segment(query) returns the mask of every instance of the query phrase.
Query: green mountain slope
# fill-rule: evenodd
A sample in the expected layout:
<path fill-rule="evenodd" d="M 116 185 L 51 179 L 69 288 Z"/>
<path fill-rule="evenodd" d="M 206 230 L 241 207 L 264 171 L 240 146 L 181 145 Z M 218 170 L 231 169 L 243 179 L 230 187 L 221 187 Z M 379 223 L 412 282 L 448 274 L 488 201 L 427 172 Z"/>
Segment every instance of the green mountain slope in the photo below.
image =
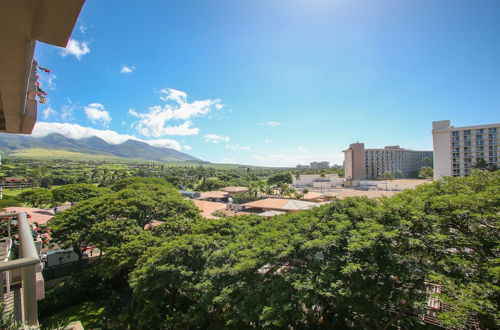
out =
<path fill-rule="evenodd" d="M 77 140 L 69 138 L 57 133 L 53 133 L 44 137 L 35 137 L 22 135 L 0 134 L 0 152 L 5 155 L 17 157 L 30 158 L 66 158 L 75 157 L 79 159 L 111 159 L 120 158 L 132 160 L 145 160 L 165 162 L 182 161 L 203 162 L 195 157 L 172 149 L 159 147 L 154 147 L 144 142 L 129 140 L 121 144 L 110 144 L 103 140 L 97 137 L 91 137 Z"/>

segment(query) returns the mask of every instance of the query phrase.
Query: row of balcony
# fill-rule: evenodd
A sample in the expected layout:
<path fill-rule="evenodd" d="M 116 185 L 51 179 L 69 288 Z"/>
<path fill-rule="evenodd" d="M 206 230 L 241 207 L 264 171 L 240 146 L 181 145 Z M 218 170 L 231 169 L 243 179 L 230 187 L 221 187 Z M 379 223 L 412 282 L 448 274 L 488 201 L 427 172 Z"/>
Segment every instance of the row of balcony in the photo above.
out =
<path fill-rule="evenodd" d="M 7 227 L 8 236 L 0 240 L 0 282 L 2 291 L 0 295 L 0 300 L 3 300 L 5 311 L 12 312 L 15 319 L 20 322 L 30 325 L 38 325 L 37 300 L 44 299 L 44 282 L 42 274 L 42 265 L 40 261 L 40 255 L 41 241 L 35 242 L 27 217 L 25 213 L 1 213 L 0 218 L 3 219 L 2 225 Z M 19 248 L 18 257 L 11 247 L 16 245 L 12 231 L 15 227 L 11 225 L 17 221 L 17 233 Z"/>

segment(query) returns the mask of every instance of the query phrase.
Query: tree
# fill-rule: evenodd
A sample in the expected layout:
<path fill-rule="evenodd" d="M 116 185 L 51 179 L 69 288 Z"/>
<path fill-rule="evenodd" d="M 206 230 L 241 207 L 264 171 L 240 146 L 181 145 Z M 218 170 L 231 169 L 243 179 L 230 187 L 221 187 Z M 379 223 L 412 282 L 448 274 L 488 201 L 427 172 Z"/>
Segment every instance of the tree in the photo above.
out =
<path fill-rule="evenodd" d="M 46 166 L 40 165 L 30 172 L 31 175 L 35 180 L 41 184 L 43 180 L 45 185 L 47 184 L 47 181 L 43 179 L 46 179 L 50 175 L 50 171 Z M 44 187 L 41 188 L 48 188 L 48 186 Z"/>
<path fill-rule="evenodd" d="M 195 219 L 199 217 L 199 211 L 191 201 L 183 199 L 175 189 L 163 180 L 140 178 L 129 178 L 124 182 L 117 182 L 112 189 L 123 189 L 96 197 L 81 201 L 73 207 L 58 214 L 48 222 L 53 231 L 53 240 L 63 246 L 72 246 L 81 257 L 81 250 L 90 245 L 97 245 L 102 250 L 109 248 L 117 231 L 123 233 L 127 232 L 132 233 L 142 230 L 153 220 L 161 220 L 174 217 Z M 113 231 L 106 234 L 106 229 Z"/>
<path fill-rule="evenodd" d="M 419 177 L 422 178 L 426 178 L 426 179 L 434 177 L 433 176 L 433 168 L 431 167 L 422 167 L 419 172 Z"/>
<path fill-rule="evenodd" d="M 217 190 L 225 186 L 224 182 L 216 178 L 210 178 L 203 180 L 201 184 L 199 184 L 196 188 L 196 190 L 201 191 L 208 191 Z"/>
<path fill-rule="evenodd" d="M 398 170 L 396 170 L 394 174 L 395 178 L 403 178 L 404 175 L 402 171 Z"/>
<path fill-rule="evenodd" d="M 111 191 L 109 189 L 97 187 L 91 184 L 80 183 L 78 184 L 71 184 L 55 188 L 52 191 L 53 198 L 55 202 L 60 203 L 69 202 L 73 205 L 78 202 L 91 198 L 101 196 Z"/>
<path fill-rule="evenodd" d="M 427 157 L 426 156 L 423 160 L 422 165 L 424 167 L 432 167 L 432 163 L 431 159 L 430 159 Z"/>
<path fill-rule="evenodd" d="M 488 168 L 488 163 L 482 158 L 481 157 L 473 166 L 473 168 L 484 170 L 487 170 Z"/>
<path fill-rule="evenodd" d="M 254 201 L 257 199 L 253 194 L 243 192 L 239 192 L 237 193 L 236 193 L 232 196 L 233 202 L 237 204 L 241 204 L 249 202 Z"/>
<path fill-rule="evenodd" d="M 139 184 L 152 185 L 158 185 L 162 186 L 166 189 L 172 190 L 173 192 L 177 190 L 168 182 L 163 179 L 157 178 L 144 177 L 140 177 L 134 176 L 136 177 L 132 177 L 124 178 L 114 183 L 110 188 L 114 191 L 119 191 L 129 187 L 130 186 Z"/>
<path fill-rule="evenodd" d="M 52 195 L 50 191 L 46 189 L 42 188 L 37 188 L 22 192 L 18 197 L 18 199 L 34 208 L 41 208 L 48 207 L 52 202 Z"/>
<path fill-rule="evenodd" d="M 470 317 L 475 317 L 483 328 L 494 329 L 499 327 L 498 310 L 498 238 L 500 234 L 500 172 L 473 171 L 469 177 L 446 178 L 401 192 L 393 197 L 376 200 L 360 197 L 337 200 L 310 210 L 266 219 L 258 216 L 242 216 L 219 219 L 201 219 L 189 210 L 183 212 L 176 208 L 164 218 L 165 223 L 150 230 L 142 230 L 140 218 L 164 216 L 163 209 L 170 210 L 167 200 L 177 205 L 178 198 L 161 184 L 138 182 L 129 184 L 112 194 L 81 202 L 53 218 L 54 238 L 63 245 L 74 241 L 78 247 L 90 243 L 97 244 L 105 250 L 101 264 L 97 265 L 100 274 L 113 283 L 109 295 L 121 303 L 115 319 L 127 319 L 122 328 L 143 328 L 152 324 L 162 328 L 218 328 L 363 329 L 424 329 L 420 316 L 425 312 L 429 297 L 425 291 L 425 283 L 444 284 L 445 290 L 436 297 L 448 307 L 436 312 L 438 320 L 446 327 L 465 328 Z"/>
<path fill-rule="evenodd" d="M 21 204 L 17 197 L 6 195 L 5 194 L 1 200 L 0 198 L 0 210 L 2 210 L 8 207 L 17 207 L 21 206 Z"/>
<path fill-rule="evenodd" d="M 271 176 L 267 179 L 267 183 L 271 185 L 284 184 L 291 184 L 292 182 L 292 178 L 291 173 L 287 172 L 285 173 L 278 173 Z"/>
<path fill-rule="evenodd" d="M 97 223 L 106 219 L 105 215 L 100 212 L 101 207 L 106 201 L 106 196 L 101 196 L 82 201 L 71 208 L 57 214 L 48 222 L 49 226 L 52 230 L 52 235 L 53 241 L 57 243 L 62 247 L 73 247 L 74 251 L 78 254 L 82 260 L 83 252 L 87 246 L 92 245 L 91 238 L 91 228 Z"/>
<path fill-rule="evenodd" d="M 388 180 L 392 180 L 394 179 L 394 175 L 390 172 L 389 171 L 385 171 L 382 175 L 382 179 L 385 181 L 386 189 L 387 191 L 387 182 Z"/>

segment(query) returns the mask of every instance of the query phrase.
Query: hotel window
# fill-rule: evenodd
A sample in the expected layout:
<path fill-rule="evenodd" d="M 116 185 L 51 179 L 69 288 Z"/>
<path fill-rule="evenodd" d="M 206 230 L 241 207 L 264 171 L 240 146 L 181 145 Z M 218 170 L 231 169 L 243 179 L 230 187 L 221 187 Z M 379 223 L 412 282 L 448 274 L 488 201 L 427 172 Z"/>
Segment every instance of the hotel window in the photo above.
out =
<path fill-rule="evenodd" d="M 471 141 L 464 141 L 464 145 L 467 146 L 471 146 Z"/>
<path fill-rule="evenodd" d="M 477 129 L 475 130 L 476 134 L 483 134 L 483 129 Z"/>
<path fill-rule="evenodd" d="M 488 131 L 488 133 L 496 133 L 497 132 L 497 128 L 489 128 Z"/>
<path fill-rule="evenodd" d="M 464 133 L 462 134 L 467 135 L 471 135 L 471 130 L 467 130 L 463 131 Z"/>

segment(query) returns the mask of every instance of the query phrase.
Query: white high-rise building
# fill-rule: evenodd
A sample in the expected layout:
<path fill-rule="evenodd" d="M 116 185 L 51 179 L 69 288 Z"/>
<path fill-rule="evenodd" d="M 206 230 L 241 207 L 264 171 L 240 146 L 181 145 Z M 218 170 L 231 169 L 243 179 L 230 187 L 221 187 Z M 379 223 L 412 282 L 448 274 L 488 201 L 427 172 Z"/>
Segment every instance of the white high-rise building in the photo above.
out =
<path fill-rule="evenodd" d="M 434 121 L 432 125 L 434 157 L 434 180 L 439 179 L 445 176 L 465 176 L 469 174 L 472 167 L 482 160 L 490 167 L 499 167 L 498 157 L 500 137 L 500 123 L 493 124 L 461 127 L 452 127 L 449 120 L 442 121 Z"/>

